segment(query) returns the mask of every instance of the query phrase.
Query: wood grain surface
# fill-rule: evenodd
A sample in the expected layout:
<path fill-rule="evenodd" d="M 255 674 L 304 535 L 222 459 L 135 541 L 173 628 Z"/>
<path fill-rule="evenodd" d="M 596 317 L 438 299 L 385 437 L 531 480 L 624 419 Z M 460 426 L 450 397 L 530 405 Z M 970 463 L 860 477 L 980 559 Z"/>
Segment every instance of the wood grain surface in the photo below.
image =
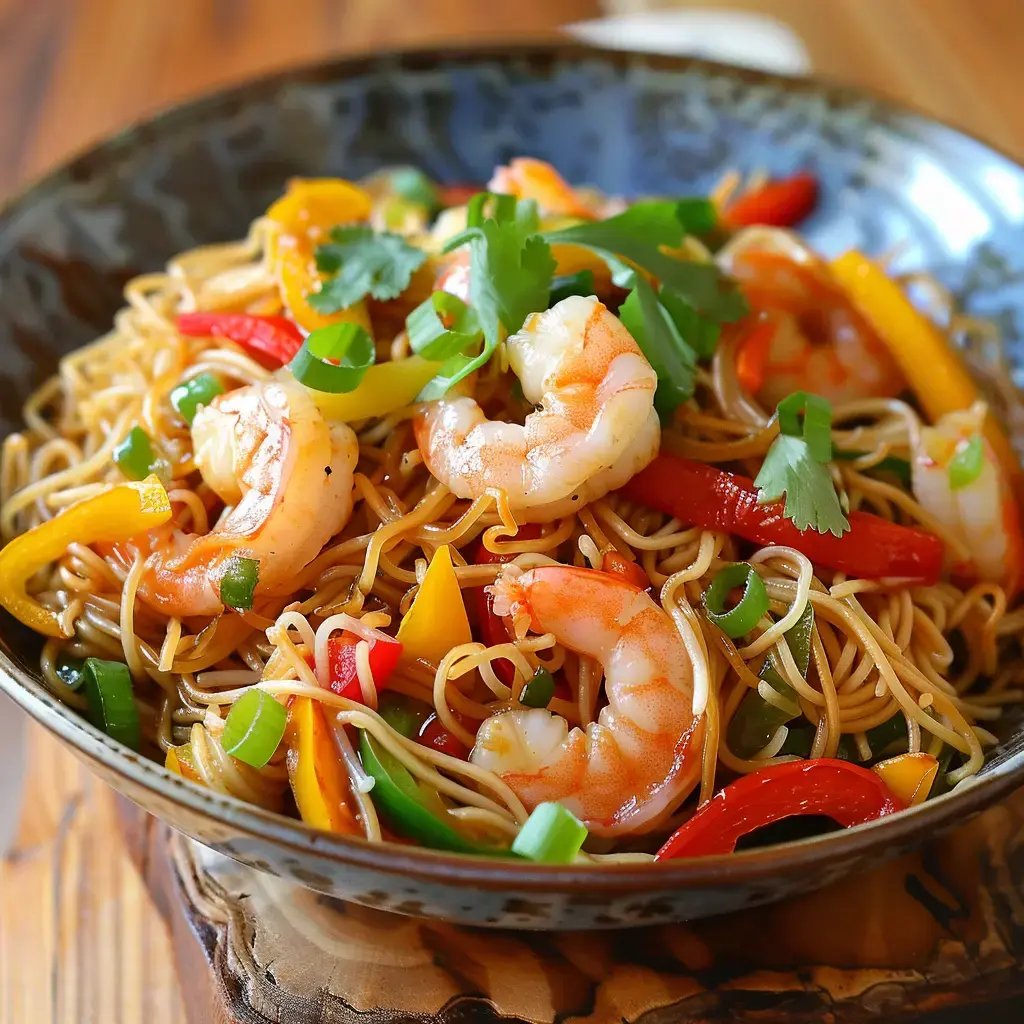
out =
<path fill-rule="evenodd" d="M 294 63 L 337 53 L 476 36 L 538 35 L 568 21 L 596 15 L 600 4 L 590 0 L 0 0 L 0 195 L 130 120 L 210 88 Z M 5 1024 L 176 1024 L 184 1018 L 180 990 L 169 968 L 169 946 L 162 924 L 116 834 L 113 797 L 50 738 L 32 727 L 30 770 L 23 816 L 14 847 L 0 863 L 0 1023 Z M 786 21 L 803 37 L 818 71 L 880 90 L 963 125 L 1024 159 L 1024 105 L 1020 101 L 1024 1 L 1015 0 L 721 0 L 718 6 L 766 11 Z M 605 7 L 624 10 L 651 6 L 638 0 L 609 0 Z"/>

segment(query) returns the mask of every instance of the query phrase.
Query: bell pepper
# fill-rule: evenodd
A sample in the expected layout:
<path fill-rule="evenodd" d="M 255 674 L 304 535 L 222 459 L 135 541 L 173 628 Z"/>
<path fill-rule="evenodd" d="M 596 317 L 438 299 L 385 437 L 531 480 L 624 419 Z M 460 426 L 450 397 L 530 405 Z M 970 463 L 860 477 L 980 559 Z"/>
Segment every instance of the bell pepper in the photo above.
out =
<path fill-rule="evenodd" d="M 234 342 L 252 354 L 267 368 L 276 368 L 289 362 L 303 344 L 304 336 L 295 323 L 284 317 L 229 313 L 190 313 L 178 315 L 176 325 L 181 334 L 191 337 L 223 337 Z"/>
<path fill-rule="evenodd" d="M 418 743 L 459 759 L 467 760 L 469 756 L 469 750 L 461 740 L 448 731 L 436 714 L 432 713 L 421 725 L 416 738 Z M 457 712 L 453 712 L 461 720 Z"/>
<path fill-rule="evenodd" d="M 345 632 L 330 638 L 328 642 L 328 659 L 330 679 L 330 689 L 342 696 L 362 703 L 362 691 L 358 677 L 356 657 L 357 644 L 364 638 L 351 632 Z M 389 677 L 397 665 L 403 648 L 395 639 L 378 630 L 374 630 L 375 638 L 369 641 L 369 652 L 368 657 L 375 684 L 379 692 L 384 688 Z"/>
<path fill-rule="evenodd" d="M 375 782 L 370 796 L 376 806 L 396 833 L 414 840 L 428 848 L 471 854 L 512 856 L 509 850 L 482 845 L 465 838 L 444 820 L 447 811 L 438 793 L 420 782 L 393 756 L 363 730 L 360 740 L 360 756 L 364 769 Z"/>
<path fill-rule="evenodd" d="M 926 414 L 934 422 L 947 413 L 967 409 L 980 397 L 974 381 L 958 354 L 934 324 L 918 311 L 900 287 L 875 263 L 859 252 L 851 251 L 832 262 L 831 267 L 834 277 L 886 345 Z M 989 412 L 984 425 L 983 432 L 1013 488 L 1019 502 L 1024 500 L 1024 473 L 1009 441 L 998 421 Z"/>
<path fill-rule="evenodd" d="M 890 790 L 894 793 L 908 806 L 914 806 L 923 802 L 927 799 L 939 769 L 939 761 L 933 756 L 924 752 L 903 754 L 878 763 L 871 768 L 883 781 Z"/>
<path fill-rule="evenodd" d="M 481 587 L 474 590 L 479 628 L 482 642 L 489 646 L 495 646 L 508 643 L 511 637 L 503 619 L 493 612 L 493 596 L 487 592 L 487 588 Z M 489 551 L 481 540 L 476 550 L 474 557 L 475 564 L 504 564 L 516 556 L 512 553 L 504 554 Z M 515 676 L 513 663 L 506 659 L 498 659 L 492 663 L 495 673 L 506 685 L 511 686 Z M 541 528 L 539 524 L 523 524 L 519 528 L 514 540 L 535 540 L 541 536 Z"/>
<path fill-rule="evenodd" d="M 628 498 L 689 523 L 726 532 L 763 545 L 785 545 L 797 549 L 816 562 L 855 577 L 869 579 L 895 577 L 930 586 L 939 580 L 945 552 L 940 538 L 857 510 L 848 515 L 850 530 L 841 537 L 812 530 L 801 531 L 783 515 L 781 503 L 759 505 L 757 489 L 749 478 L 663 452 L 621 489 Z"/>
<path fill-rule="evenodd" d="M 905 805 L 885 784 L 877 774 L 865 768 L 836 759 L 816 759 L 776 764 L 745 775 L 720 790 L 668 839 L 655 856 L 656 861 L 731 853 L 741 837 L 755 830 L 794 815 L 826 815 L 845 827 L 860 825 L 903 809 Z"/>
<path fill-rule="evenodd" d="M 310 390 L 311 396 L 325 418 L 336 421 L 351 422 L 388 415 L 415 402 L 420 392 L 439 371 L 443 364 L 425 360 L 415 354 L 403 359 L 379 363 L 369 367 L 358 387 L 348 393 L 332 393 Z"/>
<path fill-rule="evenodd" d="M 202 778 L 195 767 L 194 756 L 190 742 L 181 745 L 168 747 L 165 757 L 165 767 L 170 771 L 194 782 L 202 785 Z"/>
<path fill-rule="evenodd" d="M 797 708 L 797 714 L 793 714 L 765 700 L 757 690 L 747 691 L 728 726 L 728 739 L 731 750 L 739 757 L 750 758 L 765 747 L 780 727 L 795 718 L 799 712 L 796 694 L 778 670 L 773 652 L 765 660 L 758 676 Z M 814 622 L 813 607 L 809 601 L 799 619 L 784 635 L 800 674 L 806 676 L 810 662 L 811 636 Z"/>
<path fill-rule="evenodd" d="M 351 307 L 333 314 L 320 314 L 309 306 L 306 298 L 321 287 L 322 279 L 315 262 L 315 247 L 327 238 L 330 229 L 338 225 L 363 222 L 370 216 L 372 201 L 368 193 L 349 182 L 339 179 L 295 179 L 290 182 L 286 194 L 268 209 L 267 217 L 281 225 L 284 230 L 271 244 L 269 254 L 282 294 L 283 301 L 295 322 L 309 332 L 337 322 L 354 322 L 372 334 L 372 325 L 365 302 L 361 301 Z"/>
<path fill-rule="evenodd" d="M 90 544 L 123 542 L 169 521 L 172 511 L 166 490 L 155 475 L 142 481 L 119 484 L 100 494 L 71 505 L 53 518 L 12 539 L 0 552 L 0 605 L 21 622 L 37 632 L 58 638 L 71 636 L 62 631 L 57 614 L 27 594 L 26 584 L 37 571 L 61 558 L 70 543 Z"/>
<path fill-rule="evenodd" d="M 355 835 L 363 833 L 349 804 L 349 781 L 347 772 L 336 748 L 319 702 L 307 697 L 295 697 L 291 703 L 287 739 L 288 748 L 286 760 L 289 781 L 300 816 L 307 824 L 322 830 Z"/>
<path fill-rule="evenodd" d="M 610 549 L 603 555 L 601 569 L 602 571 L 622 578 L 644 591 L 649 591 L 652 585 L 649 576 L 637 562 L 627 559 L 618 552 Z"/>
<path fill-rule="evenodd" d="M 807 172 L 801 172 L 789 178 L 770 181 L 764 185 L 741 196 L 729 205 L 721 217 L 727 225 L 735 227 L 758 225 L 781 227 L 790 227 L 799 223 L 815 208 L 818 195 L 818 183 L 815 177 Z"/>
<path fill-rule="evenodd" d="M 396 639 L 403 647 L 403 658 L 425 661 L 436 667 L 453 647 L 472 642 L 472 635 L 460 587 L 454 570 L 449 547 L 443 544 L 435 551 L 411 608 L 402 620 Z"/>

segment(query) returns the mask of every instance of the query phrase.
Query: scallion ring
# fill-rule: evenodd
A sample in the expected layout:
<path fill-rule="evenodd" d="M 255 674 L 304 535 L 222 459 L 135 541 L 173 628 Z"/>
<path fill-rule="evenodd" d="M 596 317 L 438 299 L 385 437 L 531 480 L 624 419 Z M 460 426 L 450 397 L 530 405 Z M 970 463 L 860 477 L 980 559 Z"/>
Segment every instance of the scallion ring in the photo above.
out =
<path fill-rule="evenodd" d="M 742 637 L 753 629 L 769 609 L 769 599 L 763 581 L 750 564 L 743 562 L 724 567 L 702 594 L 707 619 L 733 639 Z M 730 609 L 726 609 L 725 604 L 729 592 L 741 586 L 743 591 L 740 601 Z"/>
<path fill-rule="evenodd" d="M 228 607 L 239 610 L 248 610 L 252 608 L 255 590 L 258 583 L 260 562 L 255 559 L 243 557 L 234 557 L 228 562 L 220 582 L 220 594 L 222 602 Z"/>
<path fill-rule="evenodd" d="M 284 734 L 287 722 L 287 714 L 285 708 L 266 692 L 258 689 L 251 689 L 233 704 L 227 716 L 221 738 L 222 747 L 231 756 L 253 767 L 260 768 L 267 764 L 276 751 Z"/>
<path fill-rule="evenodd" d="M 87 658 L 82 665 L 82 675 L 88 706 L 88 716 L 91 722 L 112 738 L 138 752 L 141 745 L 141 730 L 138 712 L 134 697 L 130 672 L 124 663 Z"/>
<path fill-rule="evenodd" d="M 959 490 L 975 482 L 982 472 L 984 461 L 984 444 L 980 434 L 975 433 L 964 443 L 960 446 L 949 463 L 948 471 L 949 475 L 949 485 L 951 490 Z"/>
<path fill-rule="evenodd" d="M 552 675 L 547 669 L 540 667 L 535 672 L 532 678 L 527 682 L 520 695 L 519 700 L 523 706 L 534 708 L 547 708 L 554 694 L 555 683 Z"/>
<path fill-rule="evenodd" d="M 588 830 L 572 813 L 559 803 L 548 802 L 537 805 L 511 845 L 512 852 L 536 862 L 550 864 L 569 864 L 574 860 L 588 835 Z"/>
<path fill-rule="evenodd" d="M 288 366 L 297 381 L 314 390 L 329 393 L 347 393 L 356 389 L 375 360 L 375 346 L 372 338 L 362 326 L 348 321 L 322 327 L 310 333 Z"/>

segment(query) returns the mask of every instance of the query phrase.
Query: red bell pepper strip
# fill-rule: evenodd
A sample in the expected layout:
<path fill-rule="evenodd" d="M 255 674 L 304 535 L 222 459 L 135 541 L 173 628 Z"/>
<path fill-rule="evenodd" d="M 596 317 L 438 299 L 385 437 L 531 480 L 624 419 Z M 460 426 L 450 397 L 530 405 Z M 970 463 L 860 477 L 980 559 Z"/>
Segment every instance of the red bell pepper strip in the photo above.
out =
<path fill-rule="evenodd" d="M 757 225 L 788 227 L 795 225 L 805 218 L 816 205 L 818 193 L 818 182 L 814 176 L 806 172 L 801 172 L 789 178 L 772 181 L 739 197 L 723 212 L 723 219 L 727 225 L 738 227 Z"/>
<path fill-rule="evenodd" d="M 479 186 L 457 184 L 448 186 L 439 186 L 438 191 L 441 205 L 445 207 L 461 206 L 467 204 L 472 197 L 484 190 Z"/>
<path fill-rule="evenodd" d="M 479 626 L 482 640 L 488 647 L 508 643 L 511 638 L 503 619 L 493 612 L 493 597 L 482 587 L 474 590 L 477 607 Z M 507 562 L 514 558 L 514 554 L 500 554 L 489 551 L 481 540 L 477 548 L 474 559 L 475 564 L 499 564 Z M 506 659 L 499 659 L 492 662 L 496 676 L 509 687 L 513 684 L 515 672 L 512 662 Z M 520 527 L 514 540 L 533 540 L 541 537 L 541 527 L 537 524 L 525 524 Z"/>
<path fill-rule="evenodd" d="M 468 759 L 469 750 L 462 741 L 448 731 L 435 713 L 428 717 L 420 728 L 417 738 L 418 743 L 457 758 L 464 760 Z M 465 724 L 464 720 L 455 712 L 454 713 Z"/>
<path fill-rule="evenodd" d="M 184 335 L 192 337 L 222 337 L 231 340 L 251 353 L 266 367 L 275 368 L 289 362 L 303 345 L 304 336 L 296 324 L 287 318 L 278 316 L 261 316 L 233 313 L 189 313 L 179 315 L 176 320 L 177 329 Z"/>
<path fill-rule="evenodd" d="M 606 573 L 620 577 L 642 590 L 646 591 L 651 589 L 651 581 L 648 575 L 638 563 L 628 560 L 617 551 L 609 550 L 603 555 L 601 570 Z"/>
<path fill-rule="evenodd" d="M 356 649 L 360 640 L 364 638 L 347 631 L 328 639 L 329 688 L 340 696 L 363 703 L 363 696 L 357 672 Z M 375 637 L 369 641 L 369 663 L 378 692 L 384 689 L 389 677 L 397 665 L 403 649 L 403 645 L 383 632 L 375 630 Z"/>
<path fill-rule="evenodd" d="M 758 504 L 758 492 L 751 479 L 705 464 L 663 452 L 621 489 L 627 497 L 690 524 L 729 533 L 762 545 L 785 545 L 797 549 L 817 563 L 859 578 L 872 579 L 894 577 L 929 586 L 939 581 L 945 551 L 939 537 L 856 510 L 847 516 L 851 530 L 840 537 L 811 530 L 801 531 L 783 515 L 783 503 Z"/>
<path fill-rule="evenodd" d="M 744 775 L 718 792 L 669 838 L 654 857 L 656 861 L 732 853 L 739 839 L 754 830 L 792 816 L 805 815 L 826 815 L 845 827 L 860 825 L 903 809 L 905 805 L 888 789 L 876 773 L 845 761 L 824 758 L 780 763 Z"/>

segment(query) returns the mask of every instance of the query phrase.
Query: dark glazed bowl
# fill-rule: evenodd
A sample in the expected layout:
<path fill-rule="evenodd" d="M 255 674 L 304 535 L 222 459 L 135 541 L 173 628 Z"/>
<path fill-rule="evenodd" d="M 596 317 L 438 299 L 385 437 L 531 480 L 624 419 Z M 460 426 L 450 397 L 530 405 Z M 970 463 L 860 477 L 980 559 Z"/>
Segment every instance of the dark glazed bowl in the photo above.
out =
<path fill-rule="evenodd" d="M 1018 363 L 1024 322 L 1024 170 L 983 144 L 940 124 L 849 88 L 787 79 L 700 62 L 556 46 L 544 48 L 426 52 L 350 60 L 284 73 L 196 102 L 129 130 L 72 161 L 18 197 L 0 213 L 0 435 L 19 426 L 21 400 L 55 368 L 58 357 L 108 329 L 126 280 L 194 245 L 240 237 L 292 175 L 362 176 L 385 164 L 412 162 L 446 183 L 486 181 L 492 166 L 520 153 L 552 160 L 569 179 L 621 193 L 703 194 L 727 166 L 780 174 L 811 167 L 822 181 L 823 201 L 804 229 L 827 254 L 856 246 L 875 254 L 900 246 L 899 268 L 931 270 L 972 312 L 996 318 Z M 234 858 L 342 898 L 401 912 L 475 924 L 525 928 L 587 928 L 708 916 L 808 890 L 897 854 L 996 801 L 1024 780 L 1024 733 L 1008 736 L 976 779 L 949 795 L 865 827 L 762 850 L 659 866 L 561 869 L 477 860 L 395 846 L 377 847 L 327 834 L 196 787 L 111 741 L 52 698 L 39 681 L 36 638 L 5 616 L 0 619 L 0 687 L 64 741 L 108 783 L 171 825 Z"/>

